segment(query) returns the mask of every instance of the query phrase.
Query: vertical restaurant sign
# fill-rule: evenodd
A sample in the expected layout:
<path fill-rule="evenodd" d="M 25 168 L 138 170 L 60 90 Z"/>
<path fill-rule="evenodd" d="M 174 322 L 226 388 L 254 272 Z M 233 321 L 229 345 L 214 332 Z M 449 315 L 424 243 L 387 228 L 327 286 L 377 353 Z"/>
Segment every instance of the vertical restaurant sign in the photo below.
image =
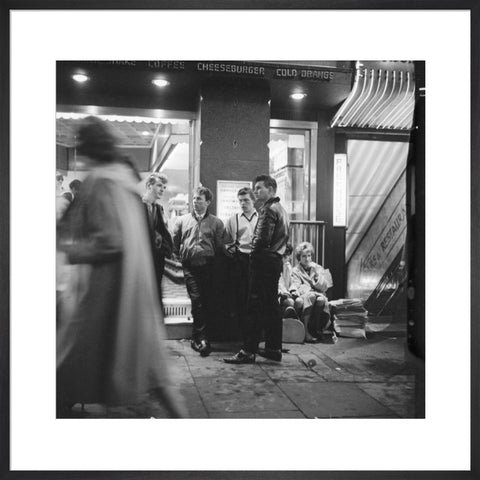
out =
<path fill-rule="evenodd" d="M 240 189 L 245 187 L 252 188 L 252 181 L 239 181 L 217 180 L 217 216 L 225 223 L 228 218 L 241 210 L 238 201 L 237 194 Z"/>
<path fill-rule="evenodd" d="M 347 204 L 347 180 L 348 182 L 347 173 L 347 154 L 334 154 L 333 197 L 333 227 L 347 227 L 347 211 L 348 213 Z"/>
<path fill-rule="evenodd" d="M 382 204 L 374 219 L 366 231 L 362 241 L 356 248 L 348 264 L 347 285 L 348 296 L 360 298 L 366 300 L 376 288 L 399 252 L 404 247 L 407 226 L 405 182 L 406 176 L 405 171 Z"/>

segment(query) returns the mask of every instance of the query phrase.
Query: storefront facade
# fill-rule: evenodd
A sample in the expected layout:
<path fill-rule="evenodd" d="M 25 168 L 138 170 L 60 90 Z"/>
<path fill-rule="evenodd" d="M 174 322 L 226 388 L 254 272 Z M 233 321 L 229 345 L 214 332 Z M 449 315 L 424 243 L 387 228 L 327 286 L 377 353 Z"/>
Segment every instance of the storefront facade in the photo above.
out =
<path fill-rule="evenodd" d="M 371 298 L 397 267 L 403 258 L 409 212 L 407 168 L 415 103 L 418 98 L 414 64 L 410 62 L 300 62 L 294 63 L 195 61 L 116 61 L 112 62 L 57 62 L 57 167 L 70 178 L 81 175 L 81 158 L 76 154 L 74 128 L 85 114 L 105 115 L 124 137 L 124 148 L 141 173 L 160 170 L 170 177 L 167 200 L 172 218 L 188 209 L 189 196 L 194 186 L 201 184 L 209 187 L 215 195 L 210 209 L 222 218 L 235 208 L 235 187 L 251 182 L 258 174 L 269 173 L 277 179 L 279 195 L 292 220 L 294 241 L 311 240 L 317 250 L 317 260 L 331 270 L 334 280 L 331 298 L 360 297 L 380 313 L 384 305 L 373 305 Z M 89 78 L 81 84 L 72 80 L 73 74 L 84 74 Z M 160 80 L 168 83 L 162 87 L 154 85 Z"/>

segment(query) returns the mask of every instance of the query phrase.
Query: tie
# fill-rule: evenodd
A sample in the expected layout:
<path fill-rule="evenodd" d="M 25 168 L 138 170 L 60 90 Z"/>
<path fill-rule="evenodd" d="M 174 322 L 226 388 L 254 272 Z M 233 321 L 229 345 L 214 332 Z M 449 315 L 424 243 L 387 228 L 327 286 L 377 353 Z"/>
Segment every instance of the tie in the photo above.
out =
<path fill-rule="evenodd" d="M 150 221 L 152 229 L 154 229 L 155 223 L 155 205 L 154 203 L 150 205 L 150 213 L 149 218 L 150 216 Z"/>

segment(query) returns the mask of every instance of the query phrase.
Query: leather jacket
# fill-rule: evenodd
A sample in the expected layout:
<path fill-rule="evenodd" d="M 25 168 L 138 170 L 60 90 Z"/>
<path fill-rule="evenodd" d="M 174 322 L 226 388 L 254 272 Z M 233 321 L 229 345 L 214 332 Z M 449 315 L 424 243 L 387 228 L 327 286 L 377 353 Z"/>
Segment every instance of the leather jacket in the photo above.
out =
<path fill-rule="evenodd" d="M 273 197 L 265 202 L 259 212 L 259 217 L 252 242 L 252 249 L 251 253 L 252 257 L 262 254 L 277 256 L 281 256 L 284 254 L 288 240 L 288 218 L 287 213 L 280 203 L 279 197 Z"/>
<path fill-rule="evenodd" d="M 202 219 L 199 219 L 194 212 L 184 215 L 178 218 L 175 225 L 173 235 L 173 240 L 174 252 L 181 257 L 183 265 L 198 266 L 204 265 L 212 261 L 216 253 L 224 250 L 225 230 L 223 222 L 217 217 L 211 214 L 207 211 Z"/>

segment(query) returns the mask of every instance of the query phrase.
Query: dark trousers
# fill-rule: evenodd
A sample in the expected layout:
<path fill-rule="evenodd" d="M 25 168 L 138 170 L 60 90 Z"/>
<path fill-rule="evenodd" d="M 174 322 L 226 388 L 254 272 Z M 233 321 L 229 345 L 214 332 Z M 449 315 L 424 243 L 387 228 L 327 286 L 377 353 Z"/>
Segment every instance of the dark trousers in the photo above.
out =
<path fill-rule="evenodd" d="M 261 255 L 251 259 L 250 268 L 250 282 L 248 302 L 247 329 L 243 349 L 254 354 L 257 350 L 263 328 L 265 332 L 265 345 L 266 349 L 280 350 L 282 346 L 282 321 L 280 307 L 278 300 L 278 284 L 283 265 L 281 257 L 265 256 Z"/>
<path fill-rule="evenodd" d="M 243 340 L 245 341 L 247 329 L 247 311 L 249 288 L 249 254 L 237 252 L 234 259 L 232 261 L 232 276 L 233 280 L 230 286 L 232 293 L 232 308 L 234 316 L 238 323 Z"/>
<path fill-rule="evenodd" d="M 153 251 L 153 258 L 155 274 L 156 279 L 158 296 L 160 305 L 163 313 L 164 313 L 162 289 L 162 281 L 164 273 L 165 267 L 165 256 L 159 252 Z"/>
<path fill-rule="evenodd" d="M 212 298 L 214 275 L 214 266 L 212 262 L 205 265 L 197 266 L 183 265 L 184 275 L 187 291 L 191 301 L 191 307 L 193 319 L 193 327 L 192 338 L 196 341 L 207 340 L 207 331 L 208 319 L 212 311 Z"/>

